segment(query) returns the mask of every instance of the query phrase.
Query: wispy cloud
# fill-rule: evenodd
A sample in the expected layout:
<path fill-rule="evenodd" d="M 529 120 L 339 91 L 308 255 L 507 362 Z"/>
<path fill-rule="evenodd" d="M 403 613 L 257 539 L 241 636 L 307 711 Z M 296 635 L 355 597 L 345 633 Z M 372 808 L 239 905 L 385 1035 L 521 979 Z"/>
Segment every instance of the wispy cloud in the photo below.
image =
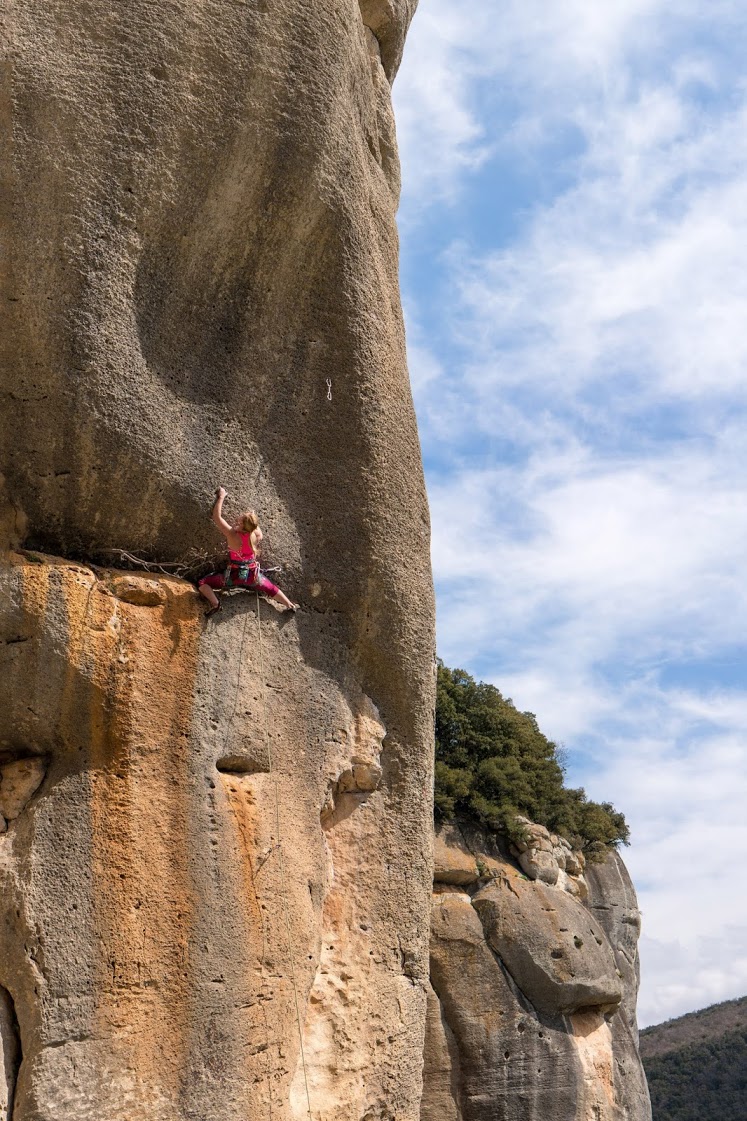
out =
<path fill-rule="evenodd" d="M 649 92 L 607 119 L 602 137 L 590 137 L 590 147 L 579 163 L 576 185 L 538 212 L 523 240 L 476 259 L 465 247 L 453 256 L 463 301 L 462 331 L 478 332 L 481 369 L 490 361 L 486 386 L 547 382 L 569 396 L 597 380 L 624 379 L 631 395 L 628 409 L 663 399 L 727 392 L 745 397 L 747 281 L 742 250 L 747 233 L 747 99 L 719 120 L 716 128 L 694 107 L 660 92 Z"/>
<path fill-rule="evenodd" d="M 397 79 L 395 97 L 401 151 L 405 167 L 405 199 L 423 203 L 425 191 L 430 201 L 458 190 L 463 173 L 479 167 L 489 153 L 502 144 L 532 137 L 536 141 L 561 110 L 557 93 L 572 101 L 567 75 L 572 74 L 576 83 L 604 83 L 632 31 L 640 48 L 653 34 L 653 20 L 663 7 L 663 0 L 612 0 L 602 8 L 577 0 L 561 4 L 539 0 L 485 0 L 479 5 L 461 8 L 446 0 L 422 0 L 407 48 L 406 62 Z M 540 107 L 544 95 L 554 98 L 544 112 Z"/>
<path fill-rule="evenodd" d="M 478 12 L 440 0 L 422 0 L 397 90 L 405 173 L 404 263 L 415 389 L 430 480 L 441 655 L 494 682 L 571 749 L 571 778 L 626 810 L 635 831 L 630 858 L 645 910 L 643 1018 L 662 1018 L 742 991 L 747 968 L 723 969 L 723 953 L 747 927 L 747 905 L 728 888 L 727 861 L 714 873 L 712 854 L 746 848 L 738 793 L 747 777 L 747 691 L 738 669 L 747 665 L 747 593 L 742 573 L 746 549 L 747 279 L 742 261 L 747 235 L 747 89 L 740 75 L 747 25 L 738 4 L 618 0 L 602 5 L 532 0 L 481 3 Z M 517 179 L 521 180 L 508 198 L 500 185 Z M 429 241 L 435 255 L 423 267 Z"/>

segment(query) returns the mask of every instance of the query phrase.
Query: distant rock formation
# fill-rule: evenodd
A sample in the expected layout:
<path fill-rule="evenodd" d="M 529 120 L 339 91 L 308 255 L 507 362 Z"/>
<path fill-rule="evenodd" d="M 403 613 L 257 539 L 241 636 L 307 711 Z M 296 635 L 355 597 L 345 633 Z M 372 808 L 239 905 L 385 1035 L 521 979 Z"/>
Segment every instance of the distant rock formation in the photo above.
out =
<path fill-rule="evenodd" d="M 415 0 L 352 2 L 15 0 L 3 19 L 2 286 L 0 472 L 0 830 L 0 1109 L 17 1121 L 228 1121 L 314 1118 L 415 1121 L 420 1109 L 430 873 L 434 639 L 428 515 L 405 357 L 394 220 L 400 181 L 389 90 Z M 116 572 L 118 550 L 167 563 L 219 544 L 207 514 L 218 483 L 229 488 L 229 513 L 256 506 L 284 586 L 303 606 L 295 618 L 239 595 L 205 628 L 194 588 L 148 572 Z"/>
<path fill-rule="evenodd" d="M 469 826 L 442 825 L 436 836 L 431 951 L 431 992 L 425 1050 L 425 1087 L 420 1121 L 621 1121 L 649 1121 L 651 1115 L 646 1084 L 637 1049 L 636 1021 L 638 912 L 634 891 L 620 857 L 612 852 L 604 864 L 585 864 L 582 855 L 540 826 L 527 823 L 528 841 L 511 852 L 506 844 Z"/>

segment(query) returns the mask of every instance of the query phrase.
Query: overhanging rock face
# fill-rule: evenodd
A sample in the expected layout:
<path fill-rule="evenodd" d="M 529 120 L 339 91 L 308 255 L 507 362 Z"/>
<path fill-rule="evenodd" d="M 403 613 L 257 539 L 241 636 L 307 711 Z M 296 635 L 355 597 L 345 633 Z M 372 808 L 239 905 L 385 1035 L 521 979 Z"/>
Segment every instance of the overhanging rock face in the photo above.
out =
<path fill-rule="evenodd" d="M 397 279 L 397 163 L 389 92 L 413 4 L 249 0 L 114 4 L 107 0 L 17 0 L 5 22 L 6 47 L 2 218 L 8 255 L 3 273 L 2 391 L 6 407 L 0 438 L 2 561 L 0 607 L 0 813 L 2 1070 L 0 1103 L 12 1102 L 14 1121 L 188 1121 L 316 1117 L 337 1121 L 416 1121 L 419 1109 L 427 973 L 433 647 L 428 518 L 406 366 Z M 194 589 L 179 580 L 111 571 L 111 549 L 170 561 L 216 542 L 206 514 L 217 483 L 239 504 L 257 507 L 285 587 L 304 607 L 296 618 L 239 595 L 205 628 Z"/>

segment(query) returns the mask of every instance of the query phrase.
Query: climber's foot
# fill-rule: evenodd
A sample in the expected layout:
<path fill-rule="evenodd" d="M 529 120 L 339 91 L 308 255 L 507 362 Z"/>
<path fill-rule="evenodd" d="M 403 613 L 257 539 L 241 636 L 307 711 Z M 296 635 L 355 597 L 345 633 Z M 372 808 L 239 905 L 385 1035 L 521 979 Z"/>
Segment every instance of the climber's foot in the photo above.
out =
<path fill-rule="evenodd" d="M 222 604 L 219 602 L 214 606 L 210 607 L 205 613 L 205 619 L 207 619 L 219 612 L 222 608 Z"/>

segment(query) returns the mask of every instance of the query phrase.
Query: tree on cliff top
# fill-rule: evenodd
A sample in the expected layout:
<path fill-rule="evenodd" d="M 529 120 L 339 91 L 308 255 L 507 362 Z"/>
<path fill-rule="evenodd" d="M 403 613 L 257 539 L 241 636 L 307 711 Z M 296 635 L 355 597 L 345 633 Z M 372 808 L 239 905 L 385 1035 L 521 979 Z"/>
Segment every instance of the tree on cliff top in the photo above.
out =
<path fill-rule="evenodd" d="M 609 847 L 628 842 L 629 831 L 623 815 L 610 804 L 589 801 L 583 790 L 564 787 L 564 774 L 557 747 L 542 734 L 532 713 L 521 713 L 492 685 L 476 681 L 462 669 L 451 670 L 439 661 L 437 682 L 435 811 L 438 818 L 448 818 L 459 814 L 495 831 L 516 838 L 522 833 L 516 816 L 523 815 L 561 835 L 592 858 L 602 858 Z"/>

